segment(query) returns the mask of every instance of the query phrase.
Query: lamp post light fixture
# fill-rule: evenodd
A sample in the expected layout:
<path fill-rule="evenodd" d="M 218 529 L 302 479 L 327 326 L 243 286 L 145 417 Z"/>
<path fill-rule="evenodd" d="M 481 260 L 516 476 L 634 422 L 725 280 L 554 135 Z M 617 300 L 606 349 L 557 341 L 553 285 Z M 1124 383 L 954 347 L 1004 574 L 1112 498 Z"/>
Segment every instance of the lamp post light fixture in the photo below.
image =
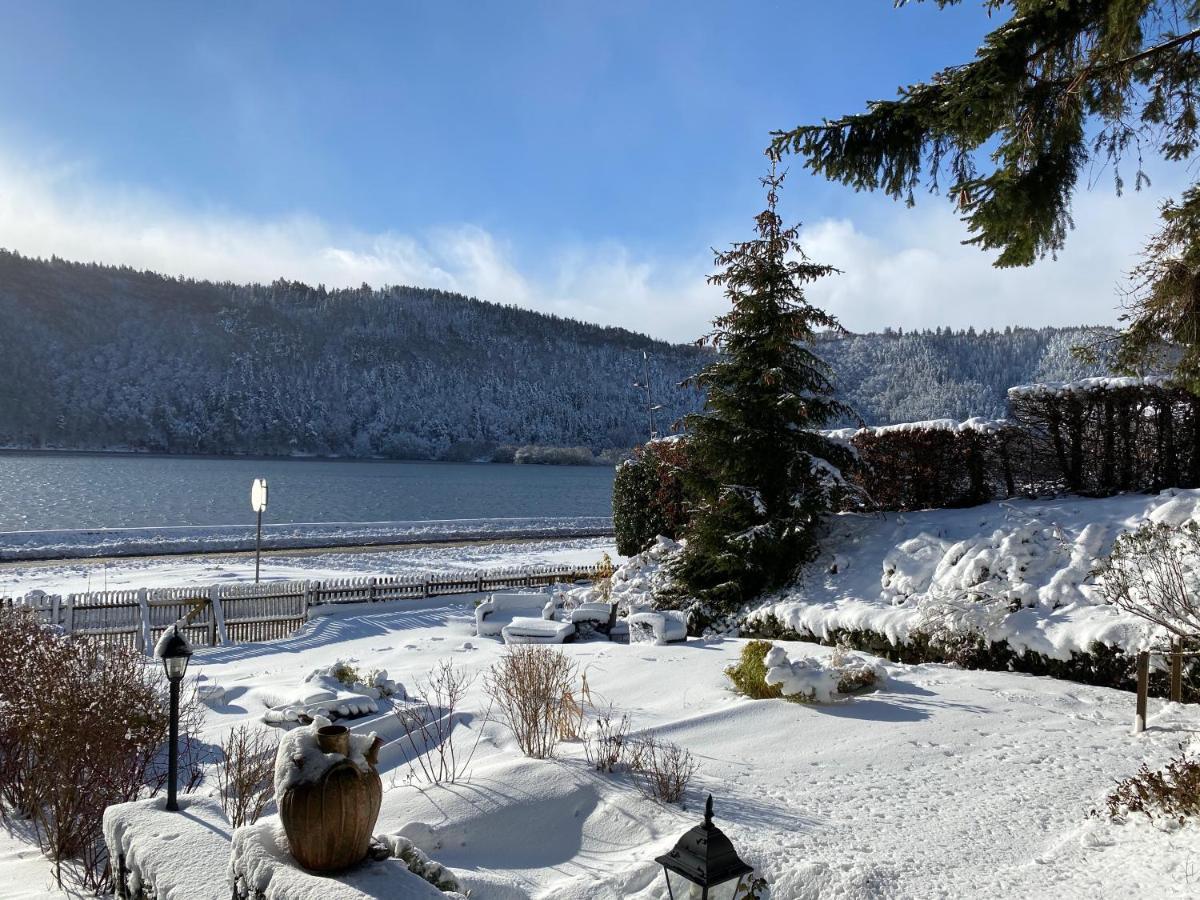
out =
<path fill-rule="evenodd" d="M 266 478 L 257 478 L 252 482 L 251 497 L 251 506 L 257 517 L 256 540 L 255 575 L 255 584 L 259 584 L 260 578 L 261 545 L 262 525 L 262 515 L 268 504 L 268 484 Z"/>
<path fill-rule="evenodd" d="M 186 672 L 192 651 L 188 642 L 179 632 L 177 623 L 163 637 L 156 648 L 156 655 L 162 660 L 170 686 L 167 799 L 165 808 L 169 811 L 178 811 L 176 791 L 177 786 L 179 706 L 180 684 Z"/>
<path fill-rule="evenodd" d="M 742 884 L 744 877 L 752 872 L 753 868 L 740 859 L 730 839 L 712 823 L 713 799 L 709 794 L 706 805 L 704 822 L 685 833 L 670 852 L 655 860 L 664 867 L 670 900 L 733 900 Z"/>

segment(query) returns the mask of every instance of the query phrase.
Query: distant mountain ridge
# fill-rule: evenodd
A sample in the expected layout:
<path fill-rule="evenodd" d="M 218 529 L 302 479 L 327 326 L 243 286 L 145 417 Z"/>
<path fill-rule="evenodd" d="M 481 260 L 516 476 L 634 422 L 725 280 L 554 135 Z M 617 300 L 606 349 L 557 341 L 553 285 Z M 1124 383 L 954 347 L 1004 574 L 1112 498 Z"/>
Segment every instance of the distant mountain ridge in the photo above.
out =
<path fill-rule="evenodd" d="M 703 403 L 699 393 L 679 385 L 712 357 L 708 350 L 429 289 L 401 287 L 330 290 L 282 280 L 269 285 L 240 285 L 166 277 L 129 268 L 33 259 L 0 250 L 0 446 L 76 449 L 128 449 L 181 453 L 304 454 L 402 458 L 482 458 L 499 447 L 528 445 L 626 448 L 644 439 L 648 430 L 644 392 L 633 385 L 644 377 L 643 350 L 652 356 L 652 384 L 660 431 Z M 842 395 L 871 425 L 944 416 L 1000 415 L 1007 386 L 1031 380 L 1062 380 L 1094 373 L 1071 358 L 1070 347 L 1086 338 L 1089 329 L 1017 329 L 1000 332 L 883 332 L 820 341 L 820 351 L 834 367 Z"/>

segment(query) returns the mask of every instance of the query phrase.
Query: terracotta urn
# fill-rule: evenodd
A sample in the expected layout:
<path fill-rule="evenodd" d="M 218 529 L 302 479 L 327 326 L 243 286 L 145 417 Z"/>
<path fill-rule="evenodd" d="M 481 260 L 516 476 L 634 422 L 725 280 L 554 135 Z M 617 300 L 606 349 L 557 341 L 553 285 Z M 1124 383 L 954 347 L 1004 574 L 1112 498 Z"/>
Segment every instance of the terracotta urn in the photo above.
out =
<path fill-rule="evenodd" d="M 339 753 L 343 758 L 330 764 L 314 778 L 303 777 L 278 797 L 279 812 L 292 855 L 301 866 L 313 872 L 335 872 L 357 864 L 367 856 L 381 804 L 382 786 L 376 766 L 381 740 L 377 738 L 366 753 L 367 771 L 362 771 L 350 758 L 350 733 L 345 725 L 327 725 L 316 730 L 317 745 L 324 754 Z M 303 769 L 304 759 L 293 761 Z"/>

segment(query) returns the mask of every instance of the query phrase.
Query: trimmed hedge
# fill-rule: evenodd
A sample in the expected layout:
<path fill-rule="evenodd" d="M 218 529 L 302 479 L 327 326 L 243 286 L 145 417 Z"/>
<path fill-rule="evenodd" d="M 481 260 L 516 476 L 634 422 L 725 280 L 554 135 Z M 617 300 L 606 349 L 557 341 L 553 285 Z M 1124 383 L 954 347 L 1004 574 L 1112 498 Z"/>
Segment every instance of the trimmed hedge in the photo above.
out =
<path fill-rule="evenodd" d="M 686 447 L 682 439 L 670 438 L 650 442 L 634 449 L 633 458 L 621 464 L 616 471 L 613 490 L 613 512 L 617 551 L 623 556 L 632 556 L 649 548 L 659 534 L 675 539 L 681 537 L 687 521 L 687 507 L 680 471 L 686 463 Z"/>
<path fill-rule="evenodd" d="M 917 633 L 907 643 L 897 644 L 881 633 L 867 630 L 835 629 L 824 639 L 807 630 L 797 631 L 787 627 L 775 616 L 767 615 L 743 626 L 743 636 L 760 639 L 801 641 L 831 646 L 845 645 L 895 662 L 909 664 L 952 663 L 971 670 L 1007 671 L 1049 676 L 1090 685 L 1136 691 L 1136 657 L 1110 646 L 1094 642 L 1086 654 L 1073 651 L 1069 660 L 1060 660 L 1031 651 L 1017 652 L 1006 641 L 990 642 L 976 634 L 962 634 L 953 642 L 939 641 L 927 634 Z M 1200 702 L 1200 657 L 1185 657 L 1183 672 L 1183 702 Z M 1168 673 L 1151 670 L 1150 693 L 1165 697 L 1169 694 Z"/>
<path fill-rule="evenodd" d="M 845 442 L 857 454 L 857 464 L 844 474 L 857 489 L 854 508 L 900 511 L 973 506 L 1001 498 L 1072 493 L 1088 496 L 1105 496 L 1124 491 L 1157 491 L 1169 487 L 1200 487 L 1200 397 L 1152 378 L 1097 378 L 1062 384 L 1030 385 L 1009 390 L 1010 419 L 997 421 L 974 419 L 961 423 L 943 420 L 830 432 L 829 436 Z M 687 464 L 685 439 L 673 438 L 644 445 L 617 471 L 613 503 L 619 551 L 624 555 L 643 551 L 659 533 L 678 539 L 686 526 L 688 505 L 678 471 Z"/>

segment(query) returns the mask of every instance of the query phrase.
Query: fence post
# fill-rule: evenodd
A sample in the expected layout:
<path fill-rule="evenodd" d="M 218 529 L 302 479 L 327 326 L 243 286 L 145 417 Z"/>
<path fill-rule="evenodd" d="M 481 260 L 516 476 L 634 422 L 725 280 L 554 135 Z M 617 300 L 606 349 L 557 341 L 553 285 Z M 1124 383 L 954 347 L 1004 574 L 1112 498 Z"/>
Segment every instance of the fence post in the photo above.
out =
<path fill-rule="evenodd" d="M 1170 689 L 1169 698 L 1171 702 L 1182 702 L 1182 665 L 1183 661 L 1182 652 L 1182 639 L 1176 638 L 1172 643 L 1172 651 L 1170 659 Z"/>
<path fill-rule="evenodd" d="M 228 637 L 219 585 L 215 584 L 209 587 L 208 595 L 212 620 L 212 646 L 220 645 L 228 644 Z"/>
<path fill-rule="evenodd" d="M 428 598 L 430 595 L 430 579 L 428 575 L 423 578 L 422 585 L 422 598 Z"/>
<path fill-rule="evenodd" d="M 63 625 L 65 633 L 69 636 L 73 633 L 74 622 L 75 594 L 68 594 L 65 600 L 64 620 Z"/>
<path fill-rule="evenodd" d="M 368 580 L 368 602 L 373 603 L 376 601 L 376 578 L 371 576 Z"/>
<path fill-rule="evenodd" d="M 1147 714 L 1149 677 L 1149 660 L 1150 656 L 1148 652 L 1142 651 L 1137 654 L 1137 690 L 1134 734 L 1145 731 Z"/>
<path fill-rule="evenodd" d="M 483 574 L 482 570 L 477 570 L 476 581 L 476 593 L 483 593 Z"/>
<path fill-rule="evenodd" d="M 136 646 L 138 650 L 148 655 L 152 654 L 153 650 L 152 633 L 150 619 L 150 611 L 148 603 L 148 588 L 140 588 L 137 593 L 137 600 L 139 608 L 140 628 L 136 640 Z"/>

